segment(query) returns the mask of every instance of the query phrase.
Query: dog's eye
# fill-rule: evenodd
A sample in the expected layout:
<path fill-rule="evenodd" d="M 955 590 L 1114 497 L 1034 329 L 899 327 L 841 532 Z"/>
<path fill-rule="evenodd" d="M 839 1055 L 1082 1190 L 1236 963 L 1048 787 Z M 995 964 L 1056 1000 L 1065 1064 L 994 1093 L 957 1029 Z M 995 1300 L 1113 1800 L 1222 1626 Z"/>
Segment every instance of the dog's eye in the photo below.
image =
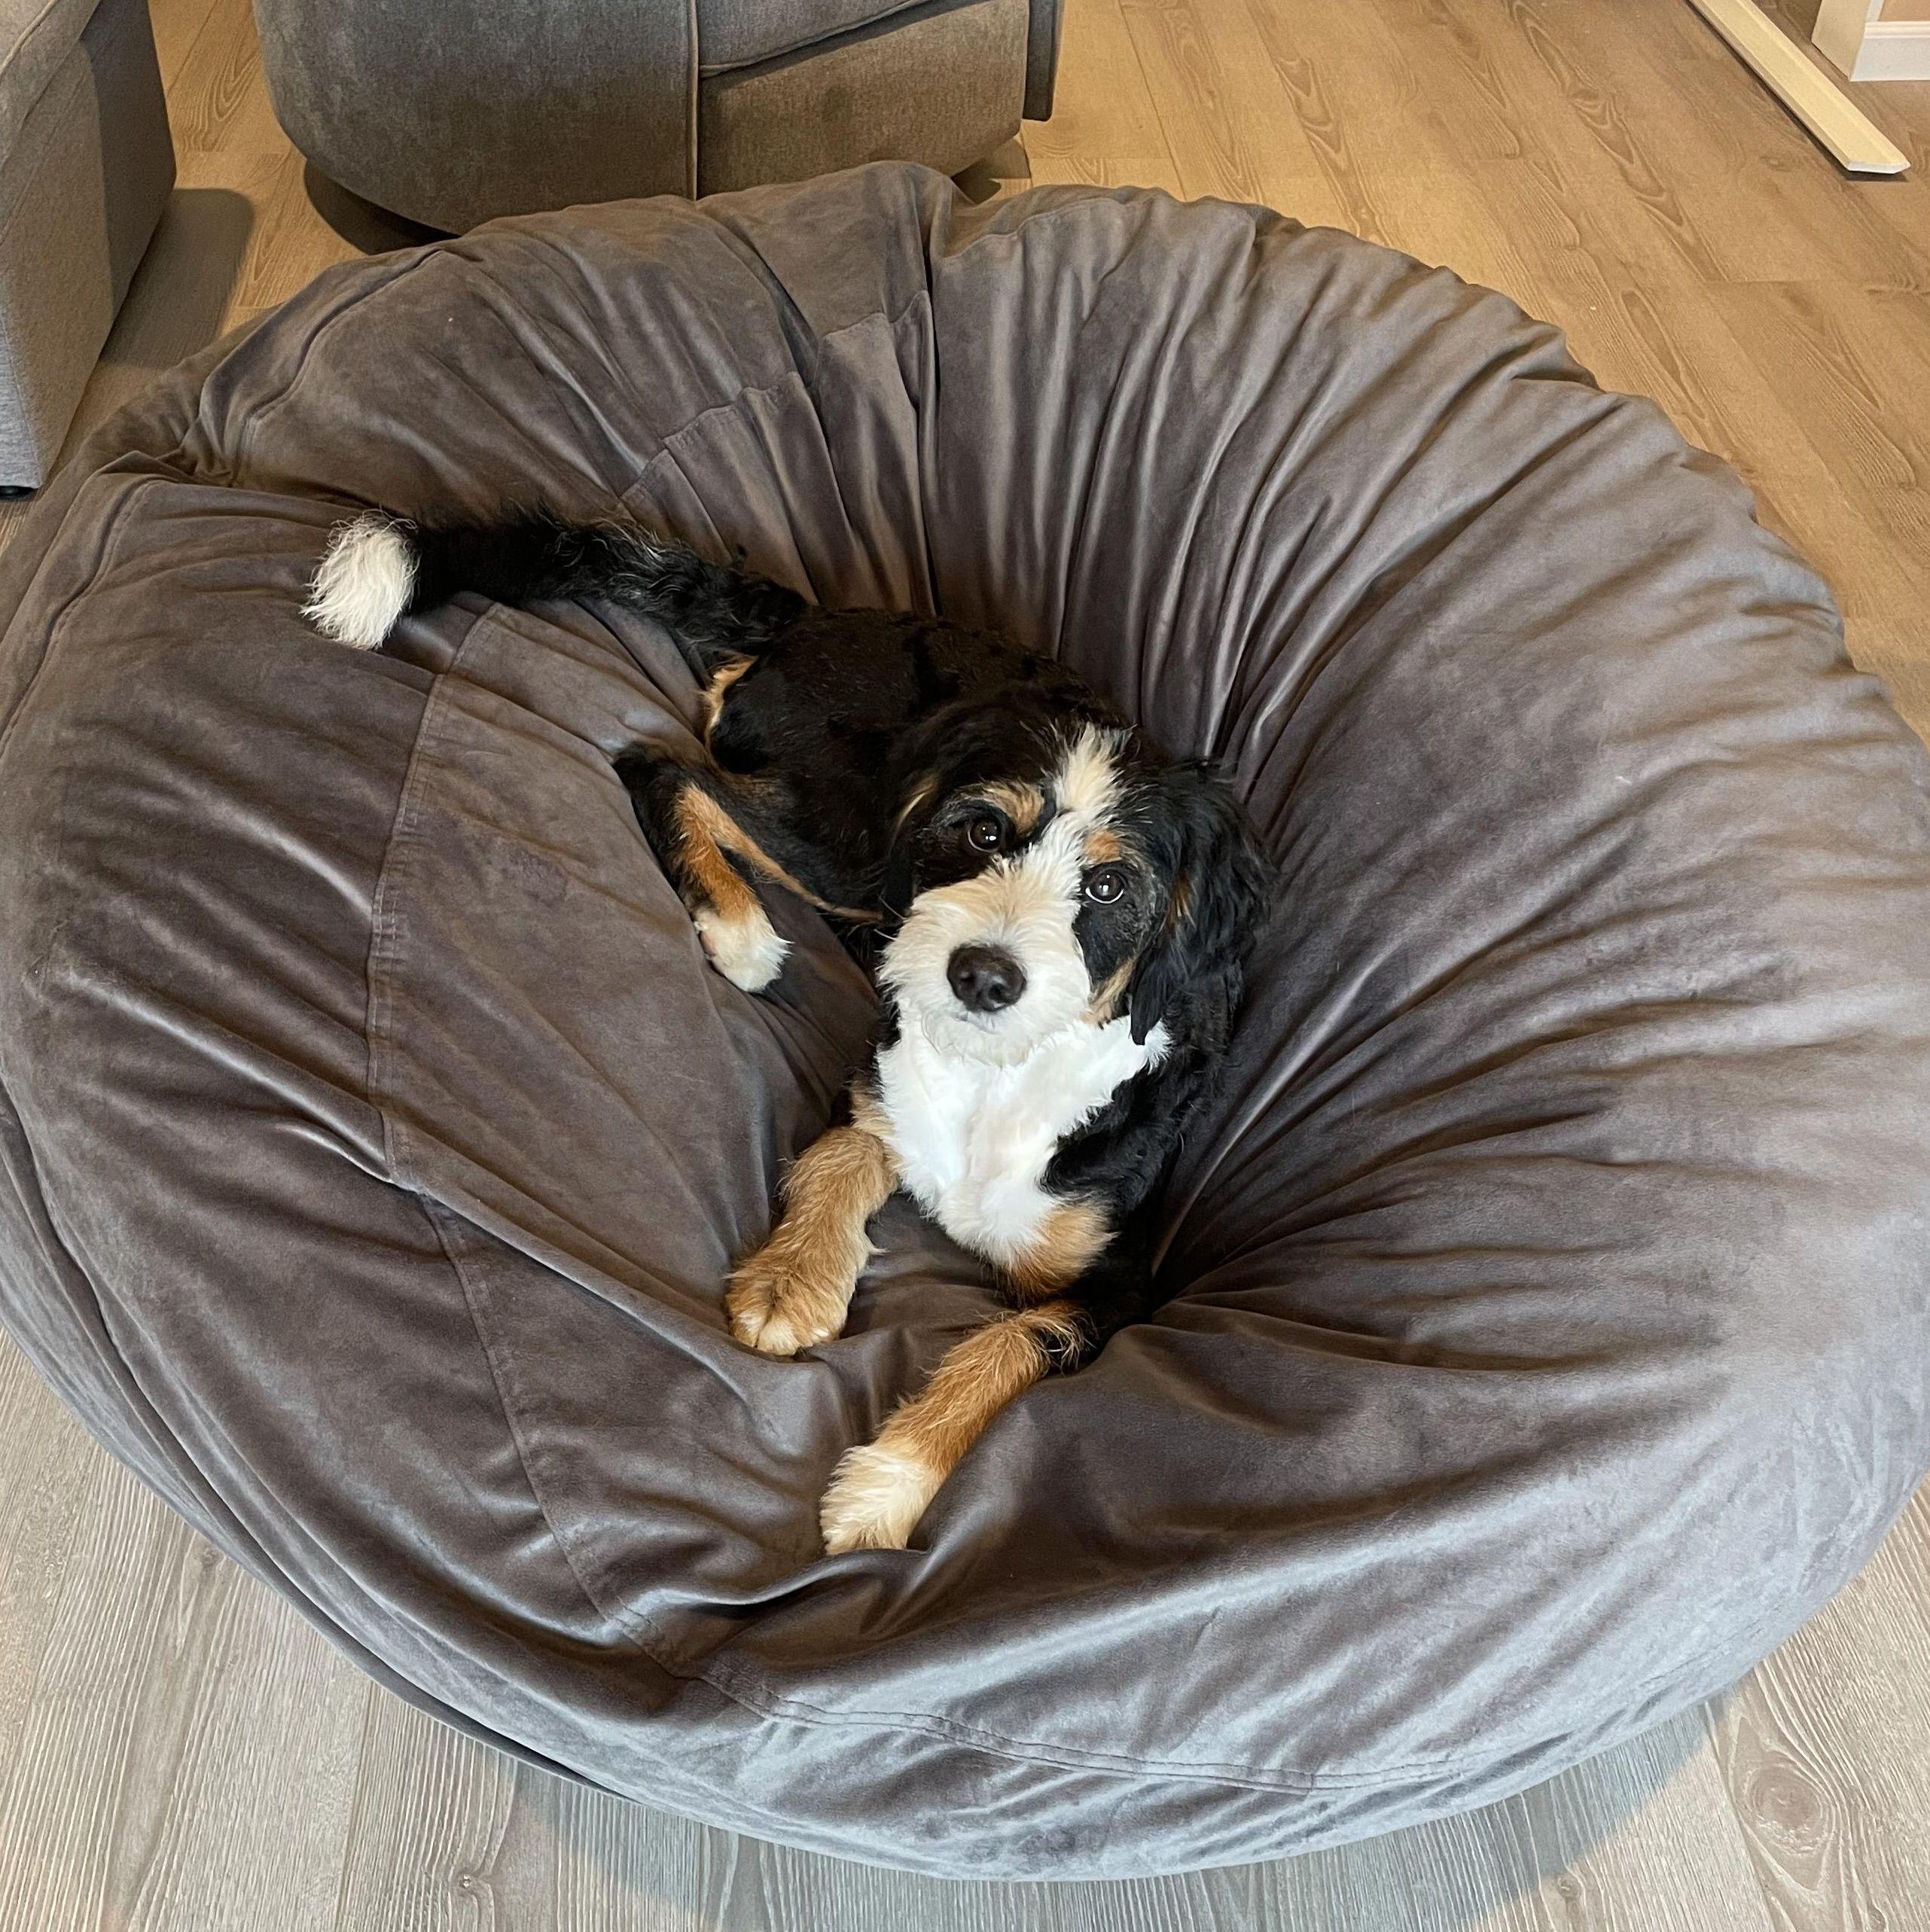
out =
<path fill-rule="evenodd" d="M 972 818 L 966 825 L 966 836 L 974 849 L 988 852 L 998 851 L 1005 841 L 1006 829 L 1004 820 L 995 813 L 983 812 Z"/>
<path fill-rule="evenodd" d="M 1101 867 L 1086 873 L 1083 883 L 1083 892 L 1087 900 L 1102 905 L 1116 903 L 1126 891 L 1127 882 L 1124 873 L 1116 867 Z"/>

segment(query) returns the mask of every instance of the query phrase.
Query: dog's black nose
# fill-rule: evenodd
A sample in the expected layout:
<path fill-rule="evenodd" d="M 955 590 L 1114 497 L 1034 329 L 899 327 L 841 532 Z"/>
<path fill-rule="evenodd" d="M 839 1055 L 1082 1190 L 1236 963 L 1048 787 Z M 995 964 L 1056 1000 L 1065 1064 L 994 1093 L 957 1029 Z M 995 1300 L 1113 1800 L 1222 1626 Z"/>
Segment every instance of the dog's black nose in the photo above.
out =
<path fill-rule="evenodd" d="M 1008 1009 L 1020 998 L 1026 986 L 1025 975 L 1017 960 L 1001 949 L 970 944 L 954 950 L 947 963 L 947 977 L 957 999 L 970 1011 L 989 1013 Z"/>

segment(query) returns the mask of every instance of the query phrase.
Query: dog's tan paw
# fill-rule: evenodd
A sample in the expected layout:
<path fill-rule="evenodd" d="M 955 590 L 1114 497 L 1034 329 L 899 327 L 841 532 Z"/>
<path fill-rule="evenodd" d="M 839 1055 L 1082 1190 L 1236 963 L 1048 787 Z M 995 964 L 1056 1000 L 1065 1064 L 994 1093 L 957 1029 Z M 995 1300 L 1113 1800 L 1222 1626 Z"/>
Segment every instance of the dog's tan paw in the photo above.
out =
<path fill-rule="evenodd" d="M 789 950 L 789 943 L 778 934 L 761 907 L 751 913 L 732 917 L 707 906 L 694 913 L 694 922 L 706 955 L 718 972 L 746 993 L 760 993 L 778 979 Z"/>
<path fill-rule="evenodd" d="M 819 1299 L 800 1291 L 780 1255 L 768 1246 L 748 1257 L 734 1272 L 726 1294 L 726 1308 L 733 1334 L 744 1345 L 774 1356 L 787 1357 L 835 1337 L 841 1331 L 845 1310 L 843 1303 L 834 1307 L 822 1305 Z"/>
<path fill-rule="evenodd" d="M 852 1448 L 840 1459 L 821 1503 L 820 1522 L 825 1550 L 834 1555 L 860 1548 L 903 1548 L 943 1480 L 942 1473 L 904 1450 L 879 1442 Z"/>

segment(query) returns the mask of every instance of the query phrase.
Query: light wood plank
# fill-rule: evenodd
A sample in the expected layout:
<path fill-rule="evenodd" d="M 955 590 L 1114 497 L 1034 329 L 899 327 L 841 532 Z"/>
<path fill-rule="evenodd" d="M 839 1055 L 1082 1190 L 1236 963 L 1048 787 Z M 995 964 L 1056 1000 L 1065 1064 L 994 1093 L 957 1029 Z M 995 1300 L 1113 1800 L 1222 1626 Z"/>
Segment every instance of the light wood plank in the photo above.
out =
<path fill-rule="evenodd" d="M 12 1518 L 14 1476 L 48 1475 L 45 1489 L 19 1492 L 35 1522 L 24 1538 L 9 1521 L 0 1575 L 11 1581 L 0 1676 L 0 1923 L 13 1932 L 153 1924 L 218 1932 L 308 1931 L 334 1888 L 364 1710 L 377 1693 L 280 1603 L 236 1570 L 81 1436 L 5 1344 L 0 1367 L 0 1456 Z M 30 1586 L 17 1559 L 31 1546 L 46 1558 Z M 63 1497 L 67 1537 L 49 1536 L 47 1517 Z"/>
<path fill-rule="evenodd" d="M 1054 115 L 1050 121 L 1028 124 L 1024 137 L 1035 179 L 1115 185 L 1139 184 L 1172 187 L 1178 176 L 1156 105 L 1118 0 L 1086 0 L 1072 30 L 1064 35 Z"/>
<path fill-rule="evenodd" d="M 177 85 L 181 66 L 190 49 L 218 11 L 221 0 L 175 0 L 173 4 L 151 8 L 151 15 L 158 62 L 164 86 L 172 92 Z M 231 36 L 234 30 L 231 23 L 224 23 L 223 32 Z"/>
<path fill-rule="evenodd" d="M 1122 11 L 1159 115 L 1172 162 L 1188 194 L 1265 203 L 1310 224 L 1337 223 L 1344 216 L 1264 57 L 1258 56 L 1251 23 L 1227 0 L 1122 0 Z"/>
<path fill-rule="evenodd" d="M 1715 1747 L 1732 1802 L 1779 1924 L 1798 1927 L 1912 1927 L 1925 1921 L 1930 1883 L 1930 1717 L 1916 1689 L 1930 1681 L 1930 1499 L 1920 1494 L 1871 1565 L 1830 1607 L 1766 1662 L 1721 1708 L 1715 1719 Z"/>

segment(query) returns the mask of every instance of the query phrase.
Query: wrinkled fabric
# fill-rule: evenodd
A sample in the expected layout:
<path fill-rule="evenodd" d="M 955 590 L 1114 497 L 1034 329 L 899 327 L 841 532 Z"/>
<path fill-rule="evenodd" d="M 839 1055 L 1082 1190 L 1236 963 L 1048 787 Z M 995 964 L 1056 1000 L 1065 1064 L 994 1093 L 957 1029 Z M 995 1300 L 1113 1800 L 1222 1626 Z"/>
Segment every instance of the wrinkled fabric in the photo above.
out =
<path fill-rule="evenodd" d="M 1649 404 L 1599 392 L 1548 327 L 1442 270 L 1252 208 L 1057 188 L 973 210 L 939 176 L 889 166 L 736 197 L 580 209 L 334 270 L 246 336 L 188 364 L 86 446 L 0 566 L 0 1315 L 90 1428 L 180 1510 L 395 1689 L 476 1734 L 619 1793 L 794 1844 L 941 1874 L 1111 1876 L 1280 1855 L 1437 1816 L 1520 1789 L 1734 1680 L 1860 1566 L 1929 1462 L 1930 760 L 1844 652 L 1826 590 Z M 843 1337 L 793 1363 L 748 1353 L 724 1330 L 721 1280 L 864 1047 L 870 993 L 814 914 L 772 900 L 795 952 L 773 997 L 745 998 L 709 970 L 609 768 L 624 745 L 691 745 L 692 681 L 660 630 L 602 612 L 456 602 L 367 657 L 325 642 L 297 614 L 328 526 L 350 505 L 481 511 L 509 495 L 575 515 L 630 514 L 828 602 L 936 609 L 1062 655 L 1175 749 L 1224 760 L 1277 861 L 1280 888 L 1226 1086 L 1165 1196 L 1160 1313 L 1003 1414 L 942 1490 L 907 1552 L 819 1555 L 813 1505 L 831 1466 L 993 1302 L 979 1267 L 895 1202 Z"/>

